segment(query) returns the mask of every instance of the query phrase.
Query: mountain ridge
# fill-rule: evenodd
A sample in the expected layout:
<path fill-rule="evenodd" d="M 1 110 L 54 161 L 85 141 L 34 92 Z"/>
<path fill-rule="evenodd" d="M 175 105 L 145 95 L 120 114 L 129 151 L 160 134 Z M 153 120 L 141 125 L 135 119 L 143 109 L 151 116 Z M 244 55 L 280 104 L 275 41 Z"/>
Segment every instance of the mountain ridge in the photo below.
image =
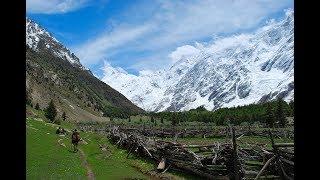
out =
<path fill-rule="evenodd" d="M 89 69 L 85 68 L 80 62 L 79 58 L 66 47 L 57 40 L 43 28 L 33 21 L 28 18 L 26 20 L 26 84 L 27 96 L 34 104 L 38 103 L 41 108 L 45 108 L 50 100 L 53 98 L 60 114 L 64 111 L 74 120 L 106 120 L 105 116 L 121 116 L 125 117 L 131 114 L 141 113 L 145 111 L 131 103 L 126 97 L 109 86 L 94 76 Z"/>
<path fill-rule="evenodd" d="M 214 42 L 205 46 L 201 44 L 196 46 L 182 46 L 185 52 L 181 54 L 178 47 L 175 53 L 177 58 L 175 62 L 170 68 L 150 73 L 141 74 L 137 76 L 129 74 L 122 69 L 115 68 L 107 64 L 104 68 L 105 75 L 102 80 L 123 94 L 135 104 L 140 107 L 148 111 L 181 111 L 196 108 L 203 105 L 207 110 L 213 110 L 222 107 L 228 107 L 268 101 L 279 98 L 289 101 L 294 98 L 294 19 L 294 13 L 292 9 L 286 10 L 284 18 L 279 21 L 271 21 L 263 27 L 258 29 L 253 33 L 236 35 L 215 40 Z"/>

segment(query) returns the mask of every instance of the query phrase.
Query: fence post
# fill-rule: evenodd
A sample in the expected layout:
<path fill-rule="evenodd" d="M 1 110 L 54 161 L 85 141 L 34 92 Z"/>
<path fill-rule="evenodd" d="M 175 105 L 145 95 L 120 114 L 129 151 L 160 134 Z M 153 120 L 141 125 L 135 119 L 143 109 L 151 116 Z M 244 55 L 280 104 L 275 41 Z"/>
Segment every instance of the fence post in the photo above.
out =
<path fill-rule="evenodd" d="M 243 171 L 241 170 L 240 163 L 238 157 L 237 149 L 236 138 L 235 130 L 233 126 L 230 126 L 230 130 L 232 141 L 232 167 L 232 172 L 229 176 L 230 179 L 235 180 L 241 180 L 243 177 Z"/>
<path fill-rule="evenodd" d="M 283 178 L 284 180 L 284 176 L 280 168 L 281 164 L 280 166 L 279 156 L 279 153 L 277 147 L 275 145 L 273 136 L 269 128 L 268 132 L 270 137 L 273 150 L 275 156 L 276 168 L 282 180 Z"/>

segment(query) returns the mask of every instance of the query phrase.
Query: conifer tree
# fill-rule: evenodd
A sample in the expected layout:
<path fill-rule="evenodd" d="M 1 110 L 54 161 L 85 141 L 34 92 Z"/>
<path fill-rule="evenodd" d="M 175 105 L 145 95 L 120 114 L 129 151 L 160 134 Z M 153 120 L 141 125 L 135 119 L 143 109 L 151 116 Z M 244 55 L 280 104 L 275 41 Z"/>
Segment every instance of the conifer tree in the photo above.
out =
<path fill-rule="evenodd" d="M 277 103 L 276 118 L 279 123 L 280 127 L 283 127 L 281 128 L 285 127 L 286 123 L 286 120 L 283 108 L 282 100 L 280 98 L 279 100 L 278 98 Z"/>
<path fill-rule="evenodd" d="M 176 126 L 178 122 L 177 121 L 176 117 L 176 113 L 173 113 L 170 117 L 172 125 L 175 126 Z"/>
<path fill-rule="evenodd" d="M 273 128 L 274 126 L 274 118 L 271 106 L 268 102 L 266 109 L 265 117 L 266 123 L 269 128 Z"/>
<path fill-rule="evenodd" d="M 54 121 L 57 114 L 57 111 L 54 104 L 53 100 L 51 100 L 48 106 L 45 111 L 45 115 L 51 122 L 55 122 Z"/>
<path fill-rule="evenodd" d="M 289 105 L 291 110 L 291 116 L 294 116 L 294 101 L 290 101 Z"/>
<path fill-rule="evenodd" d="M 31 106 L 32 108 L 33 106 L 32 101 L 28 95 L 27 93 L 26 95 L 26 104 Z"/>

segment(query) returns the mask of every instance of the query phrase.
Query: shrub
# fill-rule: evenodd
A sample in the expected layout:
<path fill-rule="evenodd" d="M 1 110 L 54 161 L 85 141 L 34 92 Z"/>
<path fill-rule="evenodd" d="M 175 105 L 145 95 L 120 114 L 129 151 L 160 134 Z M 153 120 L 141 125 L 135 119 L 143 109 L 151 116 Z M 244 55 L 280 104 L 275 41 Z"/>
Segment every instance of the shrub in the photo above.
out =
<path fill-rule="evenodd" d="M 35 108 L 36 110 L 40 110 L 39 104 L 37 102 Z"/>

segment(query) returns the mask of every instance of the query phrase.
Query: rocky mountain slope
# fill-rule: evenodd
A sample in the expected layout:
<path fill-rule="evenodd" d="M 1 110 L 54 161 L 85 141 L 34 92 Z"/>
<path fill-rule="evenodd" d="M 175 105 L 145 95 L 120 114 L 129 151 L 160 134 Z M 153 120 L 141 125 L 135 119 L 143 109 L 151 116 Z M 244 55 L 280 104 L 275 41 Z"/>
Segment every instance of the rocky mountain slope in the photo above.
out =
<path fill-rule="evenodd" d="M 101 116 L 104 114 L 108 116 L 113 115 L 122 115 L 127 113 L 132 114 L 143 112 L 143 110 L 132 103 L 124 96 L 100 80 L 93 76 L 91 72 L 82 65 L 77 57 L 51 35 L 47 31 L 31 20 L 27 18 L 26 23 L 26 85 L 27 97 L 31 100 L 33 104 L 39 103 L 41 108 L 45 108 L 50 100 L 53 98 L 60 114 L 65 110 L 70 118 L 74 120 L 106 120 Z"/>
<path fill-rule="evenodd" d="M 135 104 L 140 107 L 148 111 L 175 111 L 188 110 L 203 105 L 207 109 L 212 110 L 221 107 L 227 107 L 269 101 L 277 98 L 281 98 L 287 101 L 293 100 L 294 92 L 294 14 L 293 10 L 287 10 L 283 19 L 279 21 L 270 21 L 263 27 L 250 34 L 242 34 L 216 39 L 212 42 L 206 45 L 200 44 L 193 46 L 189 45 L 177 48 L 177 50 L 170 55 L 177 61 L 169 68 L 155 72 L 143 71 L 137 76 L 127 73 L 125 70 L 107 65 L 104 68 L 105 74 L 102 80 L 123 94 Z"/>

